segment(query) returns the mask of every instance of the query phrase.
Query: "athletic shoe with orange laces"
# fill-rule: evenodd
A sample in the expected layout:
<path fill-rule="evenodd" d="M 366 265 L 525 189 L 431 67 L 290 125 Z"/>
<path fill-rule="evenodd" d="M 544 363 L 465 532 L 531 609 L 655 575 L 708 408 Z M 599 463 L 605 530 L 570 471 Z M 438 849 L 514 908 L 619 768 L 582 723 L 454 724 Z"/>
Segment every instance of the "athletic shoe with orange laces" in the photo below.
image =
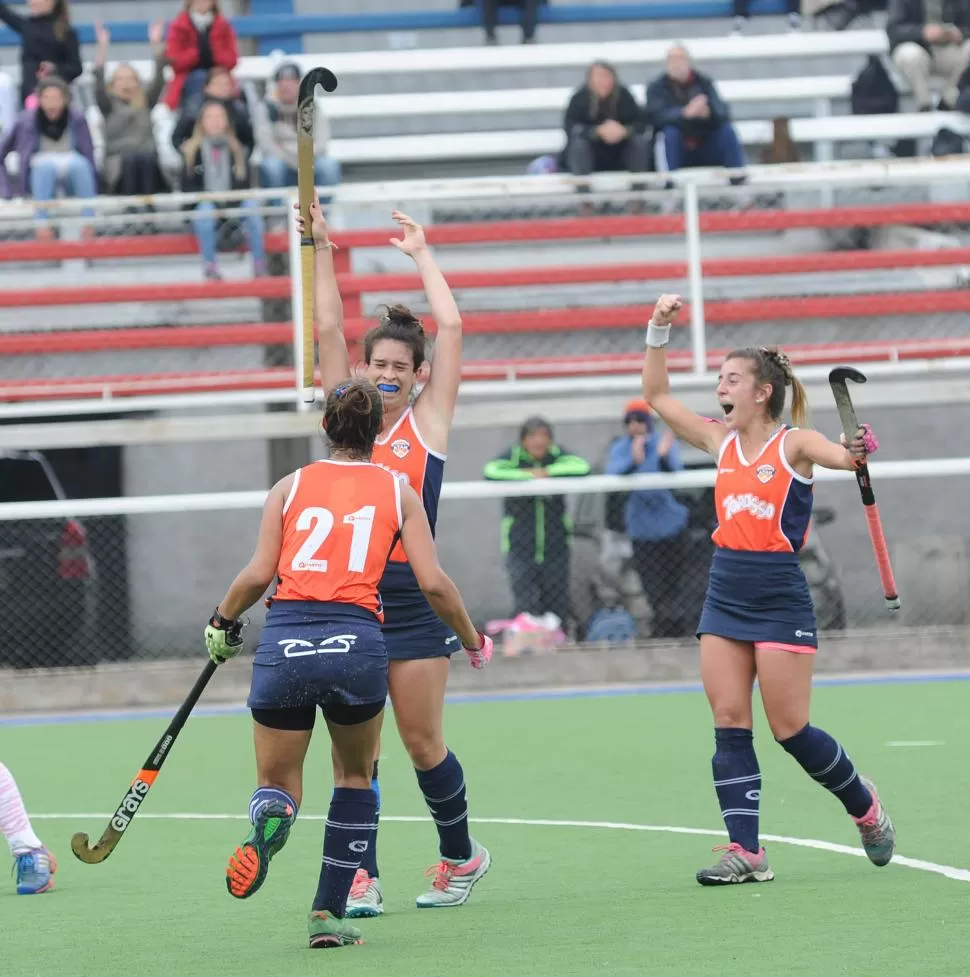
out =
<path fill-rule="evenodd" d="M 350 889 L 347 905 L 346 918 L 366 918 L 375 917 L 383 914 L 383 900 L 382 891 L 379 879 L 371 877 L 365 869 L 358 869 Z"/>
<path fill-rule="evenodd" d="M 700 884 L 708 886 L 770 881 L 774 878 L 774 874 L 767 862 L 763 847 L 756 853 L 749 852 L 737 843 L 717 846 L 712 851 L 723 853 L 716 865 L 697 871 L 696 878 Z"/>
<path fill-rule="evenodd" d="M 432 886 L 428 891 L 417 897 L 416 904 L 418 908 L 442 908 L 462 905 L 467 901 L 475 884 L 487 873 L 491 865 L 491 858 L 487 849 L 471 838 L 472 852 L 467 860 L 453 860 L 442 858 L 440 862 L 427 870 L 426 875 L 432 878 Z"/>
<path fill-rule="evenodd" d="M 340 919 L 324 911 L 312 911 L 308 917 L 309 940 L 309 948 L 333 948 L 363 943 L 360 931 L 344 919 Z"/>
<path fill-rule="evenodd" d="M 271 858 L 284 846 L 295 818 L 292 807 L 280 802 L 270 802 L 263 807 L 247 837 L 231 856 L 226 871 L 226 882 L 229 893 L 236 898 L 247 898 L 255 893 L 265 880 Z"/>

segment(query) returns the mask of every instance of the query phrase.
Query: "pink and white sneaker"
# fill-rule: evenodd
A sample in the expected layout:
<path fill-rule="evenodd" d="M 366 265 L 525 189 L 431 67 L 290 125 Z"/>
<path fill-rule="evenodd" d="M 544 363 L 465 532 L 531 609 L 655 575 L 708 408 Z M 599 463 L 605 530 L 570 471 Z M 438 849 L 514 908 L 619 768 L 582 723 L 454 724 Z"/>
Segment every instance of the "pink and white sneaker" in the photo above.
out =
<path fill-rule="evenodd" d="M 372 918 L 383 914 L 383 899 L 382 890 L 379 879 L 370 876 L 366 870 L 358 868 L 350 890 L 345 913 L 346 918 Z"/>
<path fill-rule="evenodd" d="M 870 861 L 875 865 L 881 867 L 889 864 L 895 852 L 896 832 L 892 821 L 880 802 L 874 782 L 865 777 L 860 778 L 873 797 L 871 808 L 862 818 L 852 818 L 859 830 L 863 846 Z"/>
<path fill-rule="evenodd" d="M 432 878 L 432 886 L 428 891 L 417 897 L 416 904 L 418 908 L 443 908 L 463 905 L 468 899 L 474 886 L 488 871 L 491 865 L 491 859 L 489 851 L 471 838 L 472 849 L 471 857 L 463 861 L 444 859 L 427 870 L 426 875 Z"/>
<path fill-rule="evenodd" d="M 767 862 L 763 847 L 756 853 L 749 852 L 736 842 L 727 845 L 715 846 L 713 852 L 724 852 L 719 861 L 714 865 L 696 872 L 696 880 L 702 885 L 711 886 L 770 881 L 774 879 L 774 874 Z"/>

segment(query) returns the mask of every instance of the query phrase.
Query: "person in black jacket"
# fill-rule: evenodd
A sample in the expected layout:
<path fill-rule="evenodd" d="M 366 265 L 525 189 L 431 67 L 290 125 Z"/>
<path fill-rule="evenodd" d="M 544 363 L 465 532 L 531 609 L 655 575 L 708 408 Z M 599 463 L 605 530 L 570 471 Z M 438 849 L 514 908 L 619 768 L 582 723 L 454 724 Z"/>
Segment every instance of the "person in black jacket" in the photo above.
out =
<path fill-rule="evenodd" d="M 558 616 L 564 628 L 569 618 L 570 526 L 565 511 L 565 495 L 509 497 L 505 499 L 502 529 L 502 548 L 505 553 L 516 613 L 540 615 L 550 611 Z M 541 417 L 531 417 L 522 425 L 518 442 L 484 467 L 484 478 L 491 480 L 523 481 L 539 478 L 589 475 L 590 463 L 555 443 L 552 426 Z"/>
<path fill-rule="evenodd" d="M 10 10 L 8 3 L 0 3 L 0 20 L 21 36 L 21 85 L 20 96 L 22 105 L 34 92 L 41 77 L 55 76 L 70 84 L 82 74 L 82 66 L 77 35 L 70 22 L 67 0 L 29 0 L 29 15 L 25 17 Z"/>
<path fill-rule="evenodd" d="M 643 172 L 649 166 L 649 145 L 643 133 L 643 112 L 629 89 L 619 83 L 616 69 L 607 62 L 597 61 L 588 68 L 585 83 L 572 96 L 566 110 L 564 124 L 568 141 L 560 164 L 574 175 L 587 175 L 594 172 L 609 171 Z"/>
<path fill-rule="evenodd" d="M 935 74 L 943 80 L 943 90 L 939 108 L 944 111 L 956 108 L 959 92 L 959 79 L 970 64 L 970 0 L 889 0 L 887 31 L 893 62 L 910 86 L 921 112 L 932 109 L 931 76 Z"/>
<path fill-rule="evenodd" d="M 648 85 L 646 115 L 656 131 L 663 136 L 663 153 L 658 152 L 658 169 L 663 168 L 661 160 L 665 157 L 666 169 L 671 171 L 686 167 L 707 166 L 721 166 L 731 169 L 742 169 L 745 164 L 744 153 L 730 119 L 730 111 L 718 93 L 712 79 L 693 68 L 688 51 L 681 45 L 675 45 L 668 50 L 666 71 Z M 735 176 L 731 182 L 740 182 L 740 176 Z"/>
<path fill-rule="evenodd" d="M 522 31 L 522 43 L 527 44 L 534 43 L 540 4 L 548 3 L 548 0 L 460 0 L 460 7 L 480 6 L 487 44 L 492 45 L 498 44 L 497 31 L 500 7 L 514 7 L 520 10 L 520 20 Z"/>

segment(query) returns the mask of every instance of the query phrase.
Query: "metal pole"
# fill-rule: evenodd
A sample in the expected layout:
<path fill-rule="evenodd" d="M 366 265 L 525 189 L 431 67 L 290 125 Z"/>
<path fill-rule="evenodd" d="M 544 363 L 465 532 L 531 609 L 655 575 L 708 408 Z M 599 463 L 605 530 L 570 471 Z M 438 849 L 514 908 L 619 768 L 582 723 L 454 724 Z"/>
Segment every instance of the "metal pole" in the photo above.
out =
<path fill-rule="evenodd" d="M 707 367 L 706 335 L 704 309 L 698 186 L 694 181 L 687 181 L 684 186 L 685 235 L 686 242 L 691 316 L 690 326 L 693 370 L 696 375 L 705 374 Z"/>
<path fill-rule="evenodd" d="M 291 291 L 291 312 L 293 327 L 293 356 L 297 409 L 302 412 L 308 411 L 312 405 L 304 401 L 302 394 L 303 360 L 303 300 L 300 239 L 296 224 L 296 210 L 293 205 L 297 199 L 294 193 L 288 199 L 289 264 Z"/>

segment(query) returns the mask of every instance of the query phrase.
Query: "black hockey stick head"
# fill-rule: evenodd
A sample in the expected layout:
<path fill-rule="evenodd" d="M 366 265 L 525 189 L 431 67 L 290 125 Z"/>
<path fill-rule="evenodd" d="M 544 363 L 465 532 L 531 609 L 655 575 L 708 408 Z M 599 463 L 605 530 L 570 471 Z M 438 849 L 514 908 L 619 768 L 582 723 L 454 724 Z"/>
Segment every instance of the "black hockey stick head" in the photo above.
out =
<path fill-rule="evenodd" d="M 845 366 L 841 366 L 832 369 L 829 374 L 829 382 L 833 387 L 838 384 L 845 387 L 847 381 L 851 381 L 855 383 L 865 383 L 867 380 L 866 376 L 860 371 L 852 367 Z"/>

